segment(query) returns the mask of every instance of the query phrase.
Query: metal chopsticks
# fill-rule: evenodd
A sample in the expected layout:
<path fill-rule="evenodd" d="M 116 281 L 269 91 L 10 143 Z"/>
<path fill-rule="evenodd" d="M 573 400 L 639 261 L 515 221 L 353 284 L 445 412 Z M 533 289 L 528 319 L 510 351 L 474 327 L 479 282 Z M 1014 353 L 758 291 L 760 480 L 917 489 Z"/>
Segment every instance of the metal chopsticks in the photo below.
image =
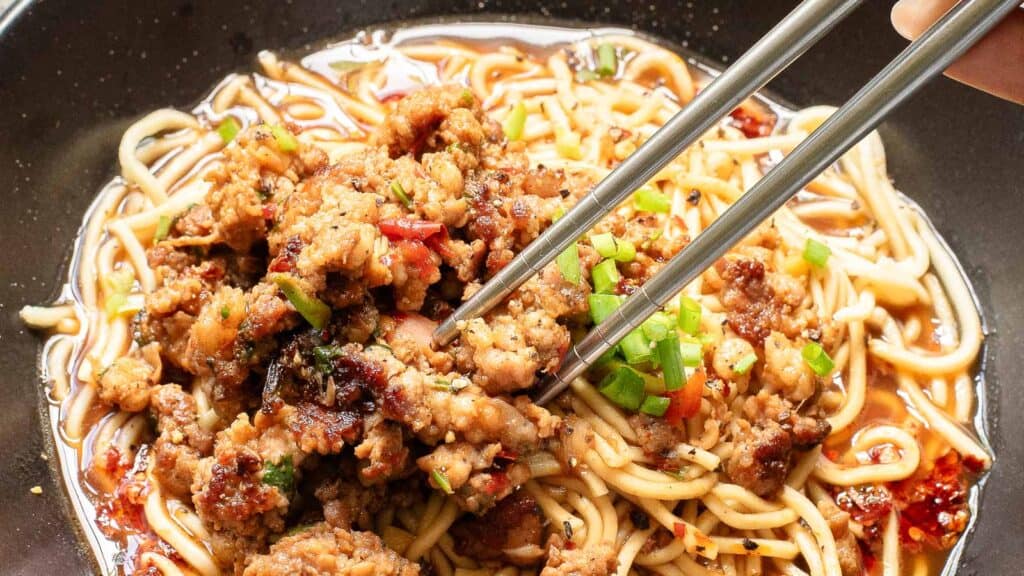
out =
<path fill-rule="evenodd" d="M 617 167 L 566 214 L 549 227 L 438 327 L 433 336 L 436 345 L 445 345 L 459 332 L 458 323 L 476 317 L 491 309 L 538 271 L 677 156 L 715 123 L 786 67 L 856 8 L 864 0 L 805 0 L 722 74 L 705 88 L 634 153 Z"/>
<path fill-rule="evenodd" d="M 878 125 L 886 115 L 916 92 L 921 86 L 945 69 L 1016 7 L 1020 0 L 962 0 L 891 62 L 887 66 L 675 257 L 656 275 L 632 295 L 610 316 L 570 350 L 558 373 L 543 384 L 535 402 L 542 404 L 554 398 L 606 351 L 662 306 L 754 228 L 778 209 L 794 194 L 830 165 Z"/>

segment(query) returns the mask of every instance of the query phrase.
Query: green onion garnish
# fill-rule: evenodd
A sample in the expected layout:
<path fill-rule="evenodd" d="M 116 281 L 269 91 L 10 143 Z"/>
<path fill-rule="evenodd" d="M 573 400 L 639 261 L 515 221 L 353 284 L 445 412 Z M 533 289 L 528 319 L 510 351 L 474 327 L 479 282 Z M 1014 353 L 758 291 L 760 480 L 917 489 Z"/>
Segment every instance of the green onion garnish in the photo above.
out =
<path fill-rule="evenodd" d="M 636 328 L 620 341 L 620 346 L 627 363 L 631 365 L 643 364 L 651 361 L 653 354 L 650 342 L 640 328 Z"/>
<path fill-rule="evenodd" d="M 574 285 L 579 285 L 581 278 L 581 271 L 577 244 L 573 241 L 556 259 L 557 266 L 563 278 L 568 282 Z"/>
<path fill-rule="evenodd" d="M 684 332 L 691 335 L 696 335 L 700 329 L 702 310 L 701 306 L 696 300 L 685 295 L 681 295 L 680 300 L 678 323 L 680 329 Z"/>
<path fill-rule="evenodd" d="M 823 243 L 808 237 L 803 253 L 803 259 L 816 267 L 821 268 L 825 267 L 828 259 L 831 254 L 830 248 Z"/>
<path fill-rule="evenodd" d="M 229 144 L 237 135 L 240 130 L 240 127 L 238 123 L 233 117 L 229 116 L 218 126 L 217 131 L 222 140 L 225 145 Z"/>
<path fill-rule="evenodd" d="M 406 208 L 411 208 L 412 204 L 412 200 L 408 195 L 401 184 L 398 180 L 393 180 L 390 185 L 390 188 L 392 192 Z"/>
<path fill-rule="evenodd" d="M 577 160 L 582 159 L 583 155 L 581 147 L 581 138 L 579 133 L 561 127 L 557 127 L 555 132 L 556 136 L 556 151 L 560 156 L 568 159 Z"/>
<path fill-rule="evenodd" d="M 443 471 L 437 469 L 431 470 L 431 477 L 439 489 L 446 494 L 450 495 L 454 493 L 454 492 L 446 475 Z"/>
<path fill-rule="evenodd" d="M 161 215 L 158 221 L 153 240 L 155 244 L 165 239 L 169 234 L 172 222 L 171 218 L 165 215 Z"/>
<path fill-rule="evenodd" d="M 651 186 L 643 186 L 634 193 L 633 198 L 636 208 L 642 211 L 660 213 L 668 213 L 670 209 L 671 203 L 668 197 Z"/>
<path fill-rule="evenodd" d="M 524 103 L 520 101 L 515 104 L 509 114 L 505 119 L 503 125 L 503 130 L 508 140 L 513 141 L 519 140 L 522 136 L 527 116 L 527 111 Z"/>
<path fill-rule="evenodd" d="M 674 323 L 671 317 L 664 312 L 658 311 L 642 323 L 641 329 L 646 337 L 653 342 L 657 342 L 666 339 L 674 330 Z"/>
<path fill-rule="evenodd" d="M 632 410 L 638 409 L 643 401 L 644 391 L 644 380 L 636 371 L 627 366 L 620 366 L 606 376 L 599 384 L 599 391 L 617 405 Z"/>
<path fill-rule="evenodd" d="M 811 342 L 804 346 L 801 353 L 804 360 L 818 376 L 825 376 L 831 373 L 834 367 L 833 361 L 821 345 L 815 342 Z"/>
<path fill-rule="evenodd" d="M 694 368 L 700 365 L 703 359 L 703 353 L 701 344 L 697 341 L 691 341 L 687 340 L 680 343 L 680 350 L 683 366 L 691 368 Z"/>
<path fill-rule="evenodd" d="M 618 61 L 615 46 L 606 43 L 598 46 L 597 52 L 598 60 L 597 73 L 602 77 L 614 76 L 618 68 Z"/>
<path fill-rule="evenodd" d="M 592 269 L 591 273 L 595 292 L 599 293 L 608 294 L 614 293 L 621 278 L 614 260 L 606 259 L 601 262 Z"/>
<path fill-rule="evenodd" d="M 670 333 L 667 337 L 657 342 L 656 347 L 656 351 L 662 371 L 666 390 L 671 391 L 677 390 L 683 386 L 685 380 L 683 367 L 684 363 L 680 342 L 677 333 Z"/>
<path fill-rule="evenodd" d="M 617 309 L 621 305 L 622 300 L 619 296 L 611 294 L 592 294 L 588 296 L 588 304 L 591 318 L 595 325 L 601 323 Z"/>
<path fill-rule="evenodd" d="M 298 142 L 294 135 L 284 126 L 276 124 L 270 126 L 270 130 L 276 141 L 278 148 L 283 152 L 291 152 L 296 150 L 298 146 Z"/>
<path fill-rule="evenodd" d="M 124 269 L 113 271 L 110 275 L 103 278 L 107 294 L 104 306 L 108 317 L 115 317 L 125 310 L 128 303 L 128 295 L 134 283 L 135 278 L 133 273 L 130 270 Z"/>
<path fill-rule="evenodd" d="M 331 373 L 334 369 L 333 360 L 342 355 L 342 348 L 337 345 L 324 345 L 315 347 L 313 349 L 314 364 L 318 372 L 325 374 Z"/>
<path fill-rule="evenodd" d="M 276 284 L 296 310 L 310 325 L 319 330 L 325 326 L 331 314 L 331 308 L 315 297 L 306 293 L 294 278 L 285 274 L 273 274 L 268 278 Z"/>
<path fill-rule="evenodd" d="M 667 410 L 671 402 L 670 398 L 658 396 L 647 396 L 643 401 L 640 407 L 640 412 L 657 417 L 663 416 Z"/>
<path fill-rule="evenodd" d="M 633 260 L 636 254 L 635 247 L 632 242 L 618 239 L 610 233 L 604 233 L 591 236 L 591 244 L 602 257 L 613 259 L 619 262 L 629 262 Z"/>
<path fill-rule="evenodd" d="M 589 69 L 581 69 L 577 70 L 575 78 L 578 83 L 584 84 L 588 82 L 597 80 L 601 77 L 596 71 Z"/>
<path fill-rule="evenodd" d="M 294 468 L 291 455 L 287 455 L 282 458 L 278 464 L 267 462 L 264 465 L 262 480 L 264 484 L 277 487 L 282 493 L 290 493 L 294 488 Z"/>
<path fill-rule="evenodd" d="M 231 313 L 231 310 L 229 306 L 225 305 L 221 307 L 220 314 L 221 318 L 225 320 L 229 318 Z"/>
<path fill-rule="evenodd" d="M 758 357 L 755 353 L 751 352 L 739 360 L 732 366 L 732 370 L 735 374 L 742 375 L 747 374 L 757 361 Z"/>
<path fill-rule="evenodd" d="M 460 104 L 465 107 L 471 107 L 474 102 L 474 97 L 473 92 L 469 88 L 463 89 L 460 95 Z"/>

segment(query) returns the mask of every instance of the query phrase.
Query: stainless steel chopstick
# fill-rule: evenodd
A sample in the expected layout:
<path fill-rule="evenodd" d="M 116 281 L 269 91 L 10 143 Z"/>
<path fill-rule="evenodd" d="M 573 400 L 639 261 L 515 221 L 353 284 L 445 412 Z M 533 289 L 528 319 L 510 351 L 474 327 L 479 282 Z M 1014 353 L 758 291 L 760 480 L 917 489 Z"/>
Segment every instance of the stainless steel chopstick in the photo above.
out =
<path fill-rule="evenodd" d="M 564 216 L 550 226 L 439 326 L 433 337 L 435 344 L 444 346 L 456 336 L 459 322 L 476 317 L 491 309 L 554 258 L 678 155 L 716 122 L 784 69 L 859 5 L 864 0 L 805 0 L 715 80 L 702 90 L 633 154 L 619 165 Z"/>
<path fill-rule="evenodd" d="M 535 402 L 541 404 L 551 400 L 604 353 L 673 297 L 755 227 L 770 216 L 792 196 L 877 126 L 884 117 L 928 81 L 940 73 L 1016 7 L 1020 0 L 963 0 L 908 47 L 735 203 L 690 244 L 668 262 L 663 269 L 632 295 L 610 316 L 569 351 L 558 373 L 544 383 Z"/>

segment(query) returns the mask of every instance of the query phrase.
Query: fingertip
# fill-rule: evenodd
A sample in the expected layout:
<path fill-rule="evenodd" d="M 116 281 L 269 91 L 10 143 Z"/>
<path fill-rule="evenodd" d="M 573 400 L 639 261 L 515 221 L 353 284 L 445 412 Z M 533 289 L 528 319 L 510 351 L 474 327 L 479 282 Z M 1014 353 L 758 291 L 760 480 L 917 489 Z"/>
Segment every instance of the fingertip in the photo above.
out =
<path fill-rule="evenodd" d="M 915 25 L 915 13 L 911 2 L 907 0 L 900 0 L 893 5 L 890 15 L 892 25 L 896 32 L 906 39 L 911 40 L 915 38 L 920 32 Z"/>

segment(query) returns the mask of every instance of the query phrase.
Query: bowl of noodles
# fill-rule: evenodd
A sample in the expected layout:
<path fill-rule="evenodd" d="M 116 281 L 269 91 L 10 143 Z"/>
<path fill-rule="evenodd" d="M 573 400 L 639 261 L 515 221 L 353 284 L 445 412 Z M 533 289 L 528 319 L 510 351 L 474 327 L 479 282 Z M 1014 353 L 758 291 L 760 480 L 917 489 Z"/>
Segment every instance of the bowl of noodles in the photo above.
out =
<path fill-rule="evenodd" d="M 346 19 L 341 35 L 302 10 L 263 8 L 224 20 L 220 10 L 186 4 L 127 42 L 108 30 L 100 42 L 118 46 L 82 57 L 103 71 L 83 85 L 69 50 L 86 40 L 54 35 L 47 66 L 71 94 L 69 103 L 30 104 L 15 86 L 2 89 L 0 101 L 25 107 L 12 132 L 49 152 L 14 154 L 13 203 L 22 210 L 6 261 L 14 272 L 4 308 L 19 313 L 10 366 L 25 411 L 40 405 L 37 426 L 3 425 L 24 462 L 5 486 L 19 497 L 8 518 L 38 539 L 3 544 L 27 572 L 76 567 L 104 574 L 434 574 L 449 575 L 806 574 L 827 576 L 937 574 L 964 566 L 1004 574 L 1015 560 L 979 552 L 1020 528 L 1007 495 L 1020 455 L 991 420 L 1021 401 L 994 385 L 1012 375 L 1015 327 L 1022 325 L 1012 288 L 1022 271 L 1012 248 L 1022 231 L 1007 224 L 1020 174 L 1005 147 L 1023 127 L 1020 111 L 944 83 L 921 99 L 978 99 L 977 108 L 939 118 L 935 101 L 914 103 L 911 114 L 868 136 L 550 403 L 536 405 L 531 394 L 585 332 L 603 319 L 830 115 L 841 96 L 829 82 L 804 77 L 818 60 L 785 75 L 773 92 L 748 99 L 497 308 L 462 325 L 451 345 L 431 345 L 435 326 L 695 96 L 759 31 L 728 32 L 753 20 L 766 29 L 779 16 L 651 5 L 650 16 L 612 10 L 585 23 L 501 17 L 399 23 L 381 7 Z M 28 22 L 45 22 L 46 7 L 24 3 L 4 19 L 0 47 L 17 64 Z M 821 73 L 852 86 L 890 51 Z M 179 99 L 133 78 L 138 66 L 151 70 Z M 822 49 L 837 60 L 853 36 L 840 36 Z M 659 35 L 679 15 L 686 30 Z M 60 107 L 88 109 L 88 122 Z M 593 24 L 611 19 L 643 29 Z"/>

